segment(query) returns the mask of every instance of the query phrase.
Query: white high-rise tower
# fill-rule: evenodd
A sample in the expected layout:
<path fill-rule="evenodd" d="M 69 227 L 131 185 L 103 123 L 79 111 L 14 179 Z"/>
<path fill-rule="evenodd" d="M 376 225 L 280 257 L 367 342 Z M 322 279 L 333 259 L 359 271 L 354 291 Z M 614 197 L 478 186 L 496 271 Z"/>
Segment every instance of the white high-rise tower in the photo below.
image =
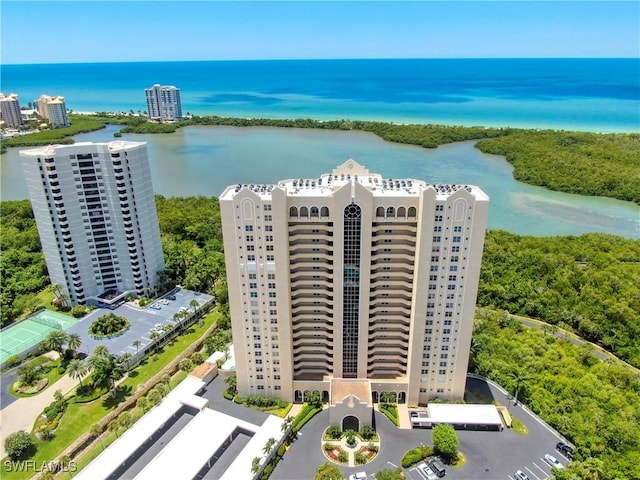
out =
<path fill-rule="evenodd" d="M 103 301 L 113 296 L 104 296 L 104 292 L 144 294 L 146 289 L 157 285 L 159 271 L 164 270 L 164 264 L 155 201 L 145 143 L 116 141 L 109 143 L 83 143 L 49 146 L 20 151 L 20 155 L 44 254 L 52 283 L 61 285 L 73 304 Z"/>

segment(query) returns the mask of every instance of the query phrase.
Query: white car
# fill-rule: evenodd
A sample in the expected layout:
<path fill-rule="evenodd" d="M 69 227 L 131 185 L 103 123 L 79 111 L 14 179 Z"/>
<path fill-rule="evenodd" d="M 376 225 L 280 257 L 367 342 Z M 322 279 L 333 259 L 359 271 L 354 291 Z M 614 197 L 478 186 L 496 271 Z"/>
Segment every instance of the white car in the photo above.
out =
<path fill-rule="evenodd" d="M 420 473 L 424 476 L 426 476 L 427 480 L 438 480 L 437 476 L 432 470 L 429 466 L 424 463 L 420 463 L 417 467 Z"/>
<path fill-rule="evenodd" d="M 515 472 L 515 476 L 516 480 L 530 480 L 530 479 L 523 471 L 519 470 Z"/>
<path fill-rule="evenodd" d="M 365 472 L 359 472 L 352 474 L 349 476 L 349 480 L 366 480 L 367 478 L 367 476 Z"/>
<path fill-rule="evenodd" d="M 563 464 L 558 461 L 554 456 L 549 454 L 545 454 L 544 458 L 547 463 L 553 467 L 558 468 L 556 469 L 561 469 L 565 468 Z"/>

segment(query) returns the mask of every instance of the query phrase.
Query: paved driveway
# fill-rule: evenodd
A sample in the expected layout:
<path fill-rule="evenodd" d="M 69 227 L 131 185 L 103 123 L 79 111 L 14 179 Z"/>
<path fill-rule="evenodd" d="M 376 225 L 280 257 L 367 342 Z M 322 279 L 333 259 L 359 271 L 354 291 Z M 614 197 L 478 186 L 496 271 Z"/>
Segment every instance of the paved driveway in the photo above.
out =
<path fill-rule="evenodd" d="M 511 405 L 509 410 L 529 428 L 529 434 L 524 436 L 517 435 L 509 428 L 501 432 L 485 431 L 457 431 L 461 449 L 468 462 L 460 469 L 447 468 L 446 480 L 512 480 L 516 470 L 520 469 L 526 472 L 532 480 L 541 480 L 550 476 L 550 467 L 543 461 L 544 453 L 552 453 L 564 463 L 565 459 L 559 454 L 554 453 L 555 444 L 561 437 L 518 406 Z M 329 413 L 325 410 L 304 426 L 298 438 L 274 470 L 271 478 L 275 480 L 295 480 L 312 479 L 318 466 L 327 460 L 321 450 L 321 434 L 329 424 Z M 349 468 L 341 467 L 345 477 L 357 471 L 364 471 L 370 475 L 385 468 L 394 468 L 408 450 L 422 443 L 432 445 L 430 429 L 401 430 L 397 428 L 383 415 L 376 412 L 375 417 L 376 427 L 381 437 L 381 449 L 376 459 L 368 465 Z M 468 378 L 467 387 L 484 391 L 506 406 L 509 398 L 497 388 L 481 380 Z M 409 478 L 415 480 L 425 480 L 416 469 L 404 470 Z"/>

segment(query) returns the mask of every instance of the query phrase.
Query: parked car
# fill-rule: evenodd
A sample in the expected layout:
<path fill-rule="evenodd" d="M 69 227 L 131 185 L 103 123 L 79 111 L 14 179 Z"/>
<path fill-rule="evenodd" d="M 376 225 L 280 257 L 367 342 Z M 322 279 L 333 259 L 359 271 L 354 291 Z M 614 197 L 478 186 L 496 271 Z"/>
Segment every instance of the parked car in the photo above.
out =
<path fill-rule="evenodd" d="M 176 300 L 176 296 L 174 295 L 167 295 L 166 297 L 167 299 L 172 301 Z"/>
<path fill-rule="evenodd" d="M 529 478 L 523 471 L 519 470 L 515 472 L 515 479 L 518 480 L 530 480 L 530 476 Z"/>
<path fill-rule="evenodd" d="M 554 456 L 549 454 L 545 454 L 544 458 L 547 463 L 553 467 L 560 469 L 561 469 L 565 468 L 563 464 L 558 461 Z"/>
<path fill-rule="evenodd" d="M 443 477 L 446 475 L 446 471 L 444 466 L 442 462 L 441 462 L 439 458 L 434 458 L 434 459 L 429 460 L 428 465 L 433 472 L 439 477 Z"/>
<path fill-rule="evenodd" d="M 420 463 L 417 468 L 428 480 L 437 480 L 438 478 L 431 468 L 424 463 Z"/>
<path fill-rule="evenodd" d="M 349 480 L 366 480 L 367 478 L 367 476 L 365 472 L 359 472 L 352 474 L 349 476 Z"/>
<path fill-rule="evenodd" d="M 556 445 L 556 449 L 559 451 L 566 457 L 570 460 L 574 460 L 573 448 L 570 446 L 562 442 L 558 442 Z"/>

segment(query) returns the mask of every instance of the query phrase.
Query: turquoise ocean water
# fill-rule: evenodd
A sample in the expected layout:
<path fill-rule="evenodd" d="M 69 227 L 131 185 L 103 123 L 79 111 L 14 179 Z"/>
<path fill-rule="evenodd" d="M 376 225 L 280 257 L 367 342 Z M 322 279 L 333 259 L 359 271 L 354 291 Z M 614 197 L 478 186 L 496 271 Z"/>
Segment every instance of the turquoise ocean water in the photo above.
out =
<path fill-rule="evenodd" d="M 180 86 L 184 112 L 245 117 L 344 119 L 367 119 L 383 121 L 547 128 L 596 131 L 639 132 L 640 74 L 638 60 L 404 60 L 205 62 L 2 66 L 2 91 L 19 93 L 23 105 L 43 93 L 65 95 L 68 107 L 76 111 L 145 111 L 144 88 L 156 83 Z M 542 236 L 605 232 L 640 239 L 640 207 L 629 202 L 555 192 L 514 181 L 511 167 L 502 157 L 482 154 L 469 141 L 432 150 L 386 142 L 370 133 L 268 128 L 189 127 L 167 135 L 125 135 L 123 139 L 147 142 L 155 192 L 167 196 L 220 195 L 227 184 L 274 182 L 282 178 L 315 177 L 352 158 L 389 178 L 414 177 L 433 183 L 467 183 L 479 185 L 491 196 L 489 228 Z M 27 198 L 17 149 L 11 149 L 1 157 L 0 193 L 3 200 Z M 110 125 L 107 129 L 76 136 L 76 141 L 111 141 L 117 128 Z"/>
<path fill-rule="evenodd" d="M 397 59 L 393 60 L 313 60 L 114 63 L 32 65 L 3 65 L 1 71 L 2 91 L 19 93 L 23 105 L 45 93 L 65 96 L 68 108 L 78 111 L 146 111 L 144 89 L 155 83 L 175 85 L 180 88 L 184 113 L 246 117 L 378 120 L 405 123 L 427 123 L 544 128 L 615 132 L 640 131 L 640 59 Z"/>

